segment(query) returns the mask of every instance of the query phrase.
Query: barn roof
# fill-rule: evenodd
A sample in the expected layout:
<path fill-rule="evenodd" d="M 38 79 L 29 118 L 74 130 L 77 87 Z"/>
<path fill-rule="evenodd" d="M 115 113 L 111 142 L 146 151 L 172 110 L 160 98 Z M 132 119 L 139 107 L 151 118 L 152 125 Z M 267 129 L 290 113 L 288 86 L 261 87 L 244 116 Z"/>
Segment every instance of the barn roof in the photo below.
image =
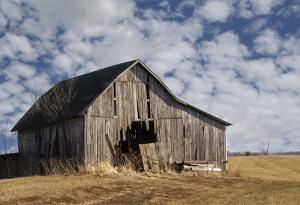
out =
<path fill-rule="evenodd" d="M 74 95 L 70 101 L 66 106 L 67 109 L 64 109 L 64 112 L 59 113 L 59 119 L 69 119 L 77 117 L 85 110 L 96 97 L 100 94 L 123 72 L 130 67 L 137 63 L 141 63 L 144 67 L 152 73 L 156 79 L 160 81 L 163 85 L 170 93 L 176 101 L 189 107 L 199 112 L 204 115 L 217 121 L 227 126 L 232 124 L 225 121 L 199 109 L 188 104 L 178 99 L 165 85 L 156 75 L 139 60 L 135 60 L 111 66 L 92 72 L 82 75 L 66 80 L 60 82 L 53 87 L 40 97 L 37 101 L 25 114 L 16 124 L 11 131 L 24 130 L 39 127 L 45 126 L 49 124 L 54 123 L 43 111 L 43 109 L 39 109 L 41 102 L 46 102 L 42 99 L 47 99 L 54 107 L 58 102 L 51 97 L 54 95 L 55 89 L 59 89 L 67 92 L 68 87 L 68 83 L 74 82 Z"/>

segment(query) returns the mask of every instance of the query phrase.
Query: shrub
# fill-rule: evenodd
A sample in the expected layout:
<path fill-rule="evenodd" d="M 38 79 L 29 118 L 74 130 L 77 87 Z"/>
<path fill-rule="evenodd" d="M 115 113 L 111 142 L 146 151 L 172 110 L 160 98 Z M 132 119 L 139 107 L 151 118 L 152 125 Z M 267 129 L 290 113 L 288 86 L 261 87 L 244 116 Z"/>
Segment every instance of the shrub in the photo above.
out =
<path fill-rule="evenodd" d="M 245 154 L 245 156 L 251 156 L 251 152 L 250 151 L 246 151 Z"/>

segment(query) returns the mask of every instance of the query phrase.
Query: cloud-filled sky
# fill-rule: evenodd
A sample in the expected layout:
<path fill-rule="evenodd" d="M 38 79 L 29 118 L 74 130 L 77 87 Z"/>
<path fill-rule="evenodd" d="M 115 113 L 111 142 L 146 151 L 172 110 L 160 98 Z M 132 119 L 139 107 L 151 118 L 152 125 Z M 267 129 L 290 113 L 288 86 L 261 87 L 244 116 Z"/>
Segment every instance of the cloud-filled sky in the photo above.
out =
<path fill-rule="evenodd" d="M 260 139 L 271 137 L 271 151 L 281 151 L 300 150 L 300 0 L 209 0 L 205 1 L 187 0 L 158 1 L 154 0 L 114 0 L 104 1 L 92 0 L 86 1 L 72 0 L 0 0 L 0 127 L 10 129 L 32 104 L 32 96 L 39 96 L 58 81 L 107 66 L 135 59 L 140 59 L 166 82 L 168 86 L 178 97 L 199 108 L 209 112 L 234 124 L 234 126 L 228 128 L 228 150 L 233 151 L 260 150 Z M 14 149 L 16 142 L 14 134 L 8 134 L 8 149 Z M 3 138 L 0 136 L 0 150 L 3 149 Z"/>

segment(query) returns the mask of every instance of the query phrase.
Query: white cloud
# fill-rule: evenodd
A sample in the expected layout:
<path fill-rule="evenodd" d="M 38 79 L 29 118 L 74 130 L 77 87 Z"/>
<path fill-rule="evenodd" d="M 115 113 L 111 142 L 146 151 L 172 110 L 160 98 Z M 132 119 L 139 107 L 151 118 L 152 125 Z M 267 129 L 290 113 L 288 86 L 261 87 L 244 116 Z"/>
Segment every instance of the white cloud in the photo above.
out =
<path fill-rule="evenodd" d="M 255 44 L 254 47 L 257 53 L 264 54 L 270 54 L 274 55 L 279 51 L 281 42 L 279 37 L 277 33 L 275 31 L 268 29 L 265 30 L 259 34 L 259 36 L 255 39 L 254 44 Z"/>
<path fill-rule="evenodd" d="M 204 60 L 209 62 L 213 64 L 217 67 L 221 66 L 225 66 L 229 68 L 234 68 L 234 67 L 240 60 L 241 59 L 247 57 L 249 54 L 248 48 L 244 45 L 239 42 L 239 37 L 235 34 L 232 32 L 226 32 L 219 35 L 217 35 L 213 41 L 206 41 L 202 42 L 200 46 L 199 53 L 203 59 Z"/>
<path fill-rule="evenodd" d="M 35 94 L 40 95 L 44 93 L 46 91 L 51 87 L 50 78 L 49 80 L 49 75 L 46 73 L 39 73 L 33 77 L 28 79 L 23 82 L 26 87 L 32 92 Z"/>
<path fill-rule="evenodd" d="M 204 61 L 204 66 L 197 71 L 201 78 L 195 76 L 191 77 L 189 88 L 185 94 L 184 98 L 193 104 L 210 112 L 229 120 L 235 125 L 228 128 L 229 144 L 229 148 L 237 151 L 254 150 L 258 149 L 258 139 L 271 133 L 273 138 L 272 151 L 278 151 L 286 149 L 280 145 L 284 138 L 299 144 L 300 142 L 294 139 L 295 134 L 286 134 L 287 132 L 296 133 L 298 129 L 296 125 L 300 123 L 297 119 L 300 99 L 297 95 L 299 92 L 300 80 L 295 73 L 282 73 L 280 67 L 276 64 L 272 58 L 247 59 L 251 54 L 246 46 L 242 45 L 235 33 L 227 32 L 216 36 L 210 41 L 203 41 L 199 46 L 199 55 Z M 283 66 L 289 62 L 293 67 L 297 64 L 295 59 L 282 59 L 275 62 Z M 277 128 L 288 127 L 294 131 Z M 294 145 L 289 145 L 289 149 L 296 149 Z M 293 113 L 292 110 L 298 110 Z"/>
<path fill-rule="evenodd" d="M 283 0 L 237 0 L 239 1 L 236 1 L 238 7 L 236 11 L 239 17 L 240 16 L 246 18 L 251 18 L 260 15 L 266 15 L 271 14 L 274 8 L 283 3 Z"/>
<path fill-rule="evenodd" d="M 300 37 L 289 36 L 287 37 L 283 40 L 283 43 L 282 48 L 283 46 L 281 53 L 284 55 L 289 55 L 300 54 Z"/>
<path fill-rule="evenodd" d="M 267 18 L 260 18 L 253 20 L 247 27 L 245 30 L 245 32 L 250 32 L 252 33 L 262 30 L 262 28 L 266 27 L 267 23 Z"/>
<path fill-rule="evenodd" d="M 165 7 L 169 6 L 169 2 L 165 0 L 163 1 L 160 3 L 159 2 L 159 6 L 164 7 Z"/>
<path fill-rule="evenodd" d="M 64 51 L 67 53 L 69 58 L 72 59 L 72 62 L 78 64 L 83 64 L 86 60 L 90 58 L 92 54 L 92 50 L 93 48 L 90 42 L 89 41 L 85 41 L 77 40 L 78 41 L 74 41 L 67 43 L 65 47 L 64 46 Z"/>
<path fill-rule="evenodd" d="M 61 55 L 56 56 L 53 61 L 53 67 L 54 71 L 58 74 L 65 74 L 72 75 L 72 61 L 68 56 L 64 54 L 59 54 Z"/>
<path fill-rule="evenodd" d="M 278 15 L 285 17 L 292 16 L 292 15 L 299 16 L 300 14 L 300 2 L 298 1 L 293 1 L 291 4 L 287 5 L 279 10 L 278 13 Z"/>
<path fill-rule="evenodd" d="M 291 69 L 295 71 L 300 75 L 300 52 L 299 54 L 291 55 L 285 55 L 281 57 L 280 56 L 277 60 L 277 62 L 284 70 L 288 69 Z"/>
<path fill-rule="evenodd" d="M 98 35 L 105 32 L 110 26 L 118 24 L 120 22 L 132 17 L 133 16 L 134 2 L 132 1 L 119 1 L 115 0 L 105 1 L 92 0 L 88 3 L 84 3 L 80 0 L 71 1 L 67 0 L 67 1 L 54 0 L 50 1 L 44 0 L 39 1 L 35 0 L 28 1 L 33 8 L 37 10 L 42 25 L 46 25 L 54 29 L 58 26 L 63 26 L 67 30 L 73 30 L 80 34 L 81 33 L 88 35 Z"/>
<path fill-rule="evenodd" d="M 211 22 L 225 22 L 230 15 L 232 11 L 231 5 L 228 2 L 224 1 L 207 1 L 204 5 L 199 11 L 198 9 L 198 13 L 202 16 L 207 20 Z"/>
<path fill-rule="evenodd" d="M 0 115 L 2 116 L 7 113 L 13 112 L 15 109 L 15 107 L 11 104 L 7 103 L 3 103 L 3 105 L 1 102 L 0 111 Z"/>
<path fill-rule="evenodd" d="M 90 72 L 94 71 L 98 69 L 99 69 L 99 65 L 98 67 L 93 61 L 87 61 L 81 68 L 76 71 L 75 75 L 80 75 Z"/>
<path fill-rule="evenodd" d="M 278 70 L 273 60 L 268 58 L 259 58 L 261 59 L 250 60 L 244 61 L 240 63 L 238 70 L 239 72 L 242 76 L 244 81 L 249 82 L 247 83 L 254 82 L 255 82 L 258 87 L 259 85 L 259 89 L 264 90 L 272 91 L 277 89 L 278 88 L 274 87 L 273 81 L 270 81 L 270 78 L 273 79 L 279 75 Z"/>
<path fill-rule="evenodd" d="M 94 44 L 92 55 L 95 63 L 100 66 L 106 66 L 131 59 L 135 59 L 139 58 L 143 60 L 161 76 L 171 70 L 183 60 L 196 57 L 197 52 L 194 46 L 195 41 L 202 35 L 202 27 L 201 22 L 194 21 L 194 19 L 189 19 L 181 23 L 164 21 L 159 21 L 154 19 L 150 19 L 146 21 L 142 21 L 138 20 L 133 23 L 128 23 L 120 24 L 109 31 L 111 33 L 105 36 L 102 40 Z M 146 36 L 142 33 L 147 33 Z M 107 52 L 108 49 L 111 52 Z"/>
<path fill-rule="evenodd" d="M 164 80 L 165 83 L 176 96 L 177 94 L 177 96 L 181 94 L 183 90 L 184 86 L 184 85 L 178 78 L 172 77 L 168 77 L 164 78 Z"/>
<path fill-rule="evenodd" d="M 252 0 L 249 2 L 251 3 L 253 7 L 253 11 L 258 14 L 269 14 L 272 10 L 274 8 L 284 2 L 283 1 L 283 0 Z"/>
<path fill-rule="evenodd" d="M 25 36 L 13 34 L 14 33 L 6 33 L 5 36 L 0 39 L 0 44 L 2 45 L 0 48 L 0 59 L 5 56 L 9 57 L 13 59 L 17 57 L 19 57 L 24 60 L 33 60 L 36 56 L 35 50 L 31 45 L 29 41 Z"/>
<path fill-rule="evenodd" d="M 7 33 L 5 36 L 7 40 L 14 48 L 16 50 L 18 49 L 19 51 L 27 53 L 32 53 L 33 51 L 31 46 L 27 38 L 23 36 L 19 36 L 11 33 Z"/>
<path fill-rule="evenodd" d="M 5 27 L 7 23 L 7 21 L 4 15 L 0 12 L 0 33 L 3 29 L 4 30 Z"/>
<path fill-rule="evenodd" d="M 13 80 L 15 81 L 21 79 L 19 78 L 23 78 L 27 79 L 33 77 L 35 74 L 35 69 L 23 63 L 15 62 L 16 63 L 11 63 L 11 65 L 6 69 L 5 69 L 4 73 L 5 73 L 8 79 Z"/>
<path fill-rule="evenodd" d="M 0 90 L 0 100 L 4 100 L 9 98 L 8 97 L 10 96 L 10 92 L 9 94 L 8 92 L 4 90 Z"/>
<path fill-rule="evenodd" d="M 20 31 L 24 34 L 33 36 L 44 40 L 47 39 L 51 39 L 55 33 L 55 30 L 51 30 L 53 29 L 47 27 L 47 25 L 44 25 L 42 24 L 38 21 L 32 18 L 25 18 L 23 22 L 20 27 Z"/>
<path fill-rule="evenodd" d="M 22 20 L 22 16 L 19 5 L 16 5 L 18 4 L 14 2 L 9 0 L 5 0 L 7 1 L 0 1 L 0 10 L 4 13 L 7 18 L 13 21 L 18 21 Z"/>
<path fill-rule="evenodd" d="M 21 101 L 20 103 L 20 98 L 17 98 L 25 91 L 25 88 L 18 83 L 13 81 L 6 81 L 8 82 L 1 83 L 0 86 L 0 116 L 1 116 L 0 120 L 6 118 L 5 115 L 11 112 L 14 112 L 18 106 L 22 105 Z M 18 97 L 14 97 L 17 96 L 19 96 Z M 1 122 L 0 125 L 1 127 Z"/>
<path fill-rule="evenodd" d="M 0 85 L 1 90 L 2 90 L 10 94 L 11 95 L 17 95 L 21 93 L 25 90 L 23 86 L 16 82 L 12 81 L 9 81 L 5 82 L 1 84 Z"/>
<path fill-rule="evenodd" d="M 287 91 L 298 92 L 300 95 L 300 75 L 298 75 L 293 72 L 289 72 L 281 75 L 277 77 L 279 78 L 274 79 L 274 84 L 275 82 L 276 86 L 285 91 Z"/>
<path fill-rule="evenodd" d="M 195 8 L 196 6 L 196 2 L 192 0 L 187 0 L 185 1 L 181 1 L 176 10 L 181 11 L 179 12 L 184 12 L 182 11 L 186 8 Z"/>

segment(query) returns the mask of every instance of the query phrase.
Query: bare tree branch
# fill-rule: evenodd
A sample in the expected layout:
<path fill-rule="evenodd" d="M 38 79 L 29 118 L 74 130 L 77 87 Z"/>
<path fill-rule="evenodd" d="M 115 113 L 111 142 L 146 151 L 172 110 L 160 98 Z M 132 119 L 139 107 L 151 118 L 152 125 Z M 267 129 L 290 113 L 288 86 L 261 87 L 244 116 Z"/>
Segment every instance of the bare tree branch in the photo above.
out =
<path fill-rule="evenodd" d="M 260 138 L 259 142 L 260 140 L 260 146 L 261 150 L 264 155 L 268 155 L 269 153 L 270 145 L 272 136 L 270 135 L 266 138 L 262 138 L 264 137 Z"/>
<path fill-rule="evenodd" d="M 64 116 L 63 117 L 63 113 L 67 113 L 69 108 L 69 105 L 75 95 L 75 80 L 69 80 L 64 82 L 64 83 L 60 85 L 56 85 L 56 86 L 52 88 L 51 92 L 47 95 L 41 98 L 41 99 L 37 104 L 37 108 L 41 110 L 43 114 L 49 121 L 58 122 L 62 121 Z"/>

